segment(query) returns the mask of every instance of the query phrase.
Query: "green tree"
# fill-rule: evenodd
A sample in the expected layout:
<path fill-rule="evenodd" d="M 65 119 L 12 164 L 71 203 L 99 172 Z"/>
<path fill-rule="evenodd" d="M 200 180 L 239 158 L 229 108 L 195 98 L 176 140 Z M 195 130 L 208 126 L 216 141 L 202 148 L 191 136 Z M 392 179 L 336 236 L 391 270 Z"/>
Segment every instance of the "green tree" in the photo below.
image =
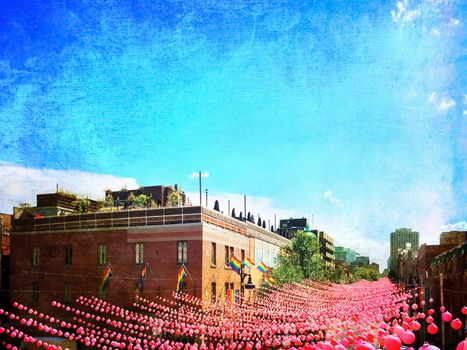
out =
<path fill-rule="evenodd" d="M 167 206 L 170 207 L 177 207 L 182 205 L 183 201 L 183 197 L 182 193 L 183 193 L 181 186 L 179 186 L 177 190 L 173 190 L 168 196 L 167 199 Z"/>
<path fill-rule="evenodd" d="M 322 280 L 325 278 L 326 271 L 324 263 L 319 250 L 320 247 L 317 238 L 311 233 L 306 233 L 302 231 L 297 231 L 291 241 L 291 243 L 282 247 L 277 258 L 277 268 L 274 269 L 273 273 L 273 277 L 280 282 L 297 282 L 303 279 L 310 279 L 310 278 Z"/>
<path fill-rule="evenodd" d="M 130 193 L 127 198 L 129 202 L 130 201 L 132 203 L 134 203 L 136 199 L 136 197 L 133 192 L 130 192 Z"/>
<path fill-rule="evenodd" d="M 379 271 L 376 270 L 372 268 L 361 266 L 362 267 L 357 267 L 353 272 L 354 277 L 358 280 L 360 279 L 364 279 L 370 281 L 375 281 L 379 279 Z"/>
<path fill-rule="evenodd" d="M 73 207 L 74 205 L 75 210 L 81 213 L 86 212 L 88 211 L 90 204 L 90 200 L 86 198 L 80 198 L 82 199 L 78 199 L 72 202 Z"/>
<path fill-rule="evenodd" d="M 134 203 L 138 205 L 138 206 L 145 207 L 149 206 L 151 202 L 151 200 L 147 195 L 141 194 L 135 198 Z"/>
<path fill-rule="evenodd" d="M 108 194 L 105 199 L 104 206 L 107 207 L 113 207 L 114 205 L 114 200 L 112 195 L 110 194 Z"/>

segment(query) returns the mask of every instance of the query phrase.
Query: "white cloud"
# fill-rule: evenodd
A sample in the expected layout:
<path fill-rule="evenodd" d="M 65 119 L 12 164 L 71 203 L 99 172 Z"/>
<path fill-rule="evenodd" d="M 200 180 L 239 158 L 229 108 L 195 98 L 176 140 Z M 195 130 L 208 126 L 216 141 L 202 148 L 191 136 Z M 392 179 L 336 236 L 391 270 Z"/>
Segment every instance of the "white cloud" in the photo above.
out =
<path fill-rule="evenodd" d="M 99 174 L 75 170 L 60 170 L 28 168 L 6 162 L 0 162 L 0 177 L 1 181 L 0 192 L 0 212 L 12 213 L 13 206 L 17 206 L 20 202 L 27 202 L 34 206 L 36 203 L 36 194 L 55 192 L 57 182 L 59 187 L 69 191 L 95 199 L 103 198 L 105 189 L 109 188 L 114 190 L 118 190 L 125 185 L 130 189 L 140 187 L 134 178 L 121 178 L 110 175 Z"/>
<path fill-rule="evenodd" d="M 198 178 L 199 176 L 199 172 L 193 172 L 190 176 L 190 178 Z M 207 178 L 209 175 L 209 173 L 207 172 L 202 172 L 201 175 L 201 177 L 203 177 Z"/>
<path fill-rule="evenodd" d="M 449 98 L 447 98 L 443 97 L 440 101 L 440 102 L 438 106 L 438 110 L 441 112 L 443 112 L 451 108 L 456 106 L 456 105 L 455 101 Z"/>
<path fill-rule="evenodd" d="M 467 231 L 467 221 L 461 221 L 456 223 L 443 225 L 441 227 L 442 232 L 443 231 Z"/>
<path fill-rule="evenodd" d="M 269 219 L 269 225 L 274 225 L 274 215 L 276 215 L 276 224 L 278 227 L 280 219 L 286 219 L 292 217 L 297 217 L 298 213 L 294 210 L 278 207 L 274 204 L 273 200 L 267 197 L 246 196 L 246 210 L 254 215 L 255 223 L 258 219 L 258 215 L 268 224 Z M 229 216 L 234 207 L 237 217 L 244 209 L 244 196 L 240 194 L 230 193 L 208 193 L 208 208 L 214 208 L 215 199 L 219 201 L 220 211 Z M 199 205 L 199 193 L 195 192 L 188 192 L 187 195 L 190 201 L 193 205 Z M 202 196 L 203 206 L 205 206 L 205 194 L 203 191 Z M 230 212 L 228 212 L 228 201 L 230 201 Z"/>
<path fill-rule="evenodd" d="M 328 199 L 330 203 L 336 206 L 340 206 L 341 204 L 341 200 L 334 195 L 332 191 L 329 190 L 324 193 L 324 198 Z"/>
<path fill-rule="evenodd" d="M 391 15 L 394 22 L 408 23 L 413 21 L 415 19 L 421 15 L 420 7 L 418 6 L 415 8 L 411 9 L 409 4 L 409 0 L 405 0 L 403 1 L 398 1 L 396 7 L 397 5 L 397 11 L 393 10 L 391 10 Z"/>
<path fill-rule="evenodd" d="M 440 98 L 438 96 L 436 92 L 432 92 L 432 93 L 428 95 L 428 101 L 433 104 L 436 105 L 439 112 L 444 112 L 451 108 L 455 107 L 456 103 L 453 99 L 448 96 L 444 96 Z"/>

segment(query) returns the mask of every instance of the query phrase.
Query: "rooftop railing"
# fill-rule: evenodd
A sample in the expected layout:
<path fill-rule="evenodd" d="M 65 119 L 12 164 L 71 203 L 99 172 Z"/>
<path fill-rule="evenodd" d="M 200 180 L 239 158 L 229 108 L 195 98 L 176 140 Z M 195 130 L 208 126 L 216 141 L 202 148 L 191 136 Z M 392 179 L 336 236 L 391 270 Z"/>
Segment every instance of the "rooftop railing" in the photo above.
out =
<path fill-rule="evenodd" d="M 87 230 L 113 228 L 121 228 L 164 225 L 185 224 L 203 222 L 211 224 L 243 235 L 247 235 L 247 230 L 252 230 L 259 234 L 266 235 L 278 239 L 287 240 L 276 233 L 275 233 L 253 224 L 242 221 L 225 215 L 219 212 L 202 207 L 191 207 L 154 208 L 125 210 L 118 210 L 112 211 L 75 214 L 71 214 L 63 216 L 54 216 L 37 218 L 17 219 L 13 219 L 13 232 L 34 232 L 53 231 L 76 230 Z"/>

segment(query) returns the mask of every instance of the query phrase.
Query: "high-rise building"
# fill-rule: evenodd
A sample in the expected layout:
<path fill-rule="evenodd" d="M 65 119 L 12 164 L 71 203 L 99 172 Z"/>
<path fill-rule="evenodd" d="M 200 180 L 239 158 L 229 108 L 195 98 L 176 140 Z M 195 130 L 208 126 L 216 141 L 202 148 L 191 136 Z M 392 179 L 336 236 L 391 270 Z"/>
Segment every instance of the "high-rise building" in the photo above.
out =
<path fill-rule="evenodd" d="M 342 261 L 349 265 L 354 262 L 355 262 L 356 258 L 359 254 L 353 250 L 349 248 L 347 248 L 340 246 L 336 246 L 335 249 L 335 259 L 338 260 Z"/>
<path fill-rule="evenodd" d="M 280 222 L 280 226 L 277 231 L 280 235 L 286 238 L 290 239 L 294 237 L 296 232 L 300 230 L 304 231 L 308 231 L 309 227 L 307 218 L 291 218 L 289 219 L 281 219 Z"/>
<path fill-rule="evenodd" d="M 401 228 L 396 230 L 390 234 L 390 256 L 388 262 L 388 268 L 393 271 L 394 267 L 394 263 L 398 260 L 397 259 L 399 252 L 405 249 L 410 249 L 415 252 L 418 252 L 419 246 L 419 233 L 409 228 Z"/>

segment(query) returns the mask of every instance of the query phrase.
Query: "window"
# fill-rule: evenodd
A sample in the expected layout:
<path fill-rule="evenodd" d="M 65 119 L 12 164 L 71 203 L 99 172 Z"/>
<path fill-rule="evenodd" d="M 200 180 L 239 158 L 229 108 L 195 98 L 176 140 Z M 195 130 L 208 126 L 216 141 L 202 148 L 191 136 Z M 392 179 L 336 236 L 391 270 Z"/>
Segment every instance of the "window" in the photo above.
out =
<path fill-rule="evenodd" d="M 33 247 L 32 254 L 32 265 L 34 266 L 38 266 L 40 261 L 40 251 L 39 247 Z"/>
<path fill-rule="evenodd" d="M 217 258 L 216 249 L 216 243 L 212 242 L 211 247 L 211 265 L 216 265 Z"/>
<path fill-rule="evenodd" d="M 241 251 L 241 260 L 242 262 L 245 261 L 245 251 L 243 248 Z"/>
<path fill-rule="evenodd" d="M 225 246 L 225 265 L 228 266 L 229 266 L 230 259 L 229 246 Z"/>
<path fill-rule="evenodd" d="M 72 246 L 65 246 L 64 249 L 65 262 L 64 260 L 65 265 L 71 265 L 72 263 Z"/>
<path fill-rule="evenodd" d="M 144 264 L 144 247 L 143 243 L 136 243 L 135 246 L 135 260 L 136 264 Z"/>
<path fill-rule="evenodd" d="M 71 283 L 65 283 L 64 290 L 64 297 L 63 299 L 64 303 L 71 303 L 72 299 L 72 287 Z"/>
<path fill-rule="evenodd" d="M 234 283 L 230 283 L 230 289 L 233 290 L 234 290 Z"/>
<path fill-rule="evenodd" d="M 108 263 L 107 249 L 107 245 L 105 244 L 99 244 L 98 247 L 98 264 L 100 265 L 104 265 Z"/>
<path fill-rule="evenodd" d="M 39 287 L 39 283 L 33 283 L 32 286 L 32 302 L 34 303 L 38 303 L 39 301 L 40 291 Z"/>
<path fill-rule="evenodd" d="M 182 264 L 187 263 L 187 241 L 178 241 L 177 244 L 177 262 L 178 264 Z"/>
<path fill-rule="evenodd" d="M 216 282 L 212 282 L 211 285 L 211 300 L 214 301 L 216 300 Z"/>
<path fill-rule="evenodd" d="M 229 283 L 227 282 L 225 282 L 225 290 L 226 296 L 228 294 L 229 288 Z"/>

